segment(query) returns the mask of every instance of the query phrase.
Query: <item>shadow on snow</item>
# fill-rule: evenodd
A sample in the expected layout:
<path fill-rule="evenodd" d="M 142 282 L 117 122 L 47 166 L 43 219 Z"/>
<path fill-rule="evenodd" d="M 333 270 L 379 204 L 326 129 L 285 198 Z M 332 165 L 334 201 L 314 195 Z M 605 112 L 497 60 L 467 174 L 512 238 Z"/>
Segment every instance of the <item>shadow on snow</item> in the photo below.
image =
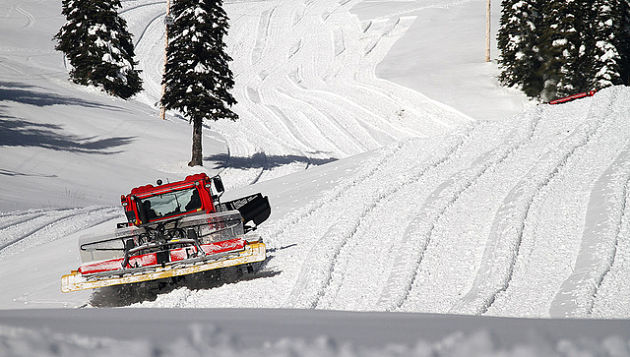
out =
<path fill-rule="evenodd" d="M 16 82 L 6 82 L 0 81 L 0 101 L 8 101 L 36 106 L 40 107 L 56 105 L 73 105 L 94 108 L 102 108 L 118 110 L 123 110 L 119 107 L 90 101 L 79 98 L 61 95 L 49 92 L 41 91 L 36 91 L 34 86 Z"/>
<path fill-rule="evenodd" d="M 48 149 L 83 153 L 104 154 L 114 154 L 120 151 L 107 151 L 110 149 L 128 144 L 132 141 L 133 137 L 114 137 L 102 139 L 97 139 L 94 137 L 82 137 L 62 133 L 63 127 L 53 124 L 43 124 L 31 122 L 22 119 L 12 118 L 8 118 L 0 114 L 0 147 L 40 147 Z"/>
<path fill-rule="evenodd" d="M 0 147 L 40 147 L 53 150 L 99 154 L 114 154 L 118 152 L 108 151 L 110 149 L 128 144 L 132 141 L 134 137 L 115 137 L 100 139 L 93 137 L 82 137 L 63 133 L 63 127 L 55 124 L 32 122 L 24 119 L 6 115 L 7 106 L 0 104 Z M 10 101 L 38 106 L 63 105 L 75 105 L 95 108 L 98 107 L 116 109 L 117 107 L 109 106 L 76 98 L 61 96 L 54 94 L 33 91 L 23 89 L 34 87 L 18 83 L 8 82 L 0 82 L 0 101 Z"/>
<path fill-rule="evenodd" d="M 308 165 L 321 165 L 338 160 L 334 158 L 312 158 L 304 156 L 292 155 L 267 155 L 264 153 L 257 153 L 249 157 L 240 157 L 230 156 L 226 154 L 220 154 L 204 157 L 204 161 L 214 161 L 219 163 L 214 167 L 219 168 L 226 168 L 247 169 L 258 168 L 269 169 L 295 163 L 302 163 Z"/>

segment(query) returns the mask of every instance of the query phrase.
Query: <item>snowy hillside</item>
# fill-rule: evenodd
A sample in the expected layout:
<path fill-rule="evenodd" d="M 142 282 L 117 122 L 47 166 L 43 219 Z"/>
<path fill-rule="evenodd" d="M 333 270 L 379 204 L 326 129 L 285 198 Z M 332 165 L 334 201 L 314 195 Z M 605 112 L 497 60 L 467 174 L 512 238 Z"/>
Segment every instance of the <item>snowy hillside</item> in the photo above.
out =
<path fill-rule="evenodd" d="M 628 228 L 625 188 L 629 181 L 627 149 L 630 131 L 627 115 L 630 111 L 630 91 L 624 87 L 602 91 L 597 97 L 561 107 L 540 106 L 510 120 L 476 123 L 453 135 L 437 140 L 409 139 L 367 155 L 359 169 L 346 173 L 342 179 L 334 176 L 340 164 L 334 163 L 313 170 L 313 174 L 332 175 L 330 187 L 312 202 L 293 202 L 294 208 L 262 229 L 270 245 L 276 249 L 265 269 L 268 276 L 206 290 L 177 289 L 141 306 L 234 306 L 235 297 L 241 307 L 288 307 L 351 310 L 411 311 L 518 316 L 629 316 L 622 302 L 630 298 L 625 282 L 625 232 Z M 280 180 L 258 185 L 259 190 L 271 193 Z M 275 202 L 291 190 L 291 184 L 285 191 L 276 193 Z M 318 190 L 313 186 L 299 192 Z"/>
<path fill-rule="evenodd" d="M 8 0 L 0 5 L 4 15 L 0 25 L 0 310 L 0 345 L 17 354 L 54 354 L 56 350 L 80 354 L 97 345 L 104 354 L 122 351 L 107 338 L 121 339 L 159 319 L 180 324 L 182 332 L 196 329 L 168 310 L 124 309 L 124 315 L 138 324 L 119 329 L 119 335 L 103 332 L 100 324 L 119 320 L 96 309 L 71 310 L 90 322 L 81 330 L 71 323 L 54 325 L 66 317 L 66 310 L 50 310 L 39 320 L 22 308 L 127 307 L 235 308 L 239 310 L 199 310 L 202 315 L 246 313 L 240 327 L 268 319 L 284 327 L 266 331 L 256 343 L 267 344 L 269 354 L 319 352 L 330 355 L 346 354 L 344 347 L 314 337 L 325 335 L 355 344 L 361 354 L 461 354 L 470 349 L 480 354 L 523 353 L 514 343 L 526 343 L 530 355 L 550 354 L 569 355 L 578 350 L 614 355 L 628 355 L 627 322 L 598 322 L 598 334 L 590 334 L 588 322 L 561 322 L 564 336 L 550 322 L 548 338 L 514 339 L 500 327 L 511 320 L 519 338 L 539 328 L 534 321 L 455 316 L 434 318 L 418 314 L 353 314 L 334 312 L 280 310 L 273 319 L 255 308 L 412 312 L 521 317 L 629 318 L 630 230 L 630 88 L 611 87 L 590 98 L 559 106 L 534 105 L 517 92 L 499 87 L 494 78 L 497 65 L 482 63 L 483 47 L 472 44 L 483 38 L 484 0 L 346 1 L 327 0 L 226 2 L 225 7 L 232 22 L 227 40 L 235 74 L 238 123 L 210 123 L 204 133 L 204 169 L 186 167 L 190 153 L 190 125 L 174 112 L 164 122 L 156 119 L 162 66 L 164 1 L 126 0 L 121 15 L 129 22 L 146 90 L 130 102 L 110 98 L 97 90 L 68 84 L 63 56 L 54 50 L 53 35 L 63 23 L 58 2 Z M 109 233 L 123 217 L 118 198 L 134 187 L 160 179 L 177 180 L 200 169 L 210 174 L 221 173 L 229 189 L 224 199 L 261 191 L 270 197 L 273 214 L 259 229 L 267 244 L 269 258 L 259 273 L 241 278 L 229 269 L 220 276 L 205 275 L 159 290 L 105 289 L 68 294 L 59 292 L 60 276 L 79 266 L 77 243 L 80 236 Z M 240 330 L 224 320 L 199 320 L 199 325 L 220 327 L 204 334 L 214 341 L 200 341 L 194 331 L 177 342 L 200 350 L 220 344 L 226 354 L 254 353 L 234 341 Z M 403 339 L 368 341 L 391 322 L 394 331 L 423 325 Z M 138 335 L 124 346 L 146 356 L 148 336 Z M 313 322 L 304 334 L 290 333 L 292 320 Z M 385 348 L 387 342 L 404 344 L 398 350 Z M 427 326 L 447 326 L 431 335 Z M 159 345 L 156 349 L 166 353 L 174 346 Z M 477 326 L 490 332 L 475 334 Z M 54 331 L 32 331 L 45 326 Z M 585 336 L 597 341 L 581 342 Z"/>
<path fill-rule="evenodd" d="M 70 310 L 44 309 L 34 314 L 32 310 L 0 310 L 0 319 L 12 327 L 0 326 L 0 354 L 32 356 L 110 356 L 131 354 L 139 357 L 160 355 L 221 356 L 483 356 L 516 356 L 520 357 L 551 356 L 627 356 L 629 351 L 627 341 L 630 337 L 628 320 L 534 320 L 445 315 L 269 309 L 75 309 Z"/>

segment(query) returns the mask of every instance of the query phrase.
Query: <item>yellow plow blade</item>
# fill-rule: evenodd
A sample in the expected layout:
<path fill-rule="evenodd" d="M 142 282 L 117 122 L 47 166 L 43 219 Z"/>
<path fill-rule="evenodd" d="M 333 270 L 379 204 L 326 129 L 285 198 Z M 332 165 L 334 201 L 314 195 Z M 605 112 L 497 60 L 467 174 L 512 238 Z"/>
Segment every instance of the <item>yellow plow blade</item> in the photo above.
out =
<path fill-rule="evenodd" d="M 76 271 L 73 271 L 69 274 L 63 275 L 61 281 L 61 292 L 69 292 L 90 289 L 155 280 L 198 273 L 211 270 L 264 261 L 266 258 L 266 251 L 265 244 L 261 242 L 247 244 L 244 250 L 233 255 L 216 260 L 207 261 L 188 266 L 172 266 L 160 267 L 153 271 L 125 275 L 118 277 L 112 277 L 87 279 Z"/>

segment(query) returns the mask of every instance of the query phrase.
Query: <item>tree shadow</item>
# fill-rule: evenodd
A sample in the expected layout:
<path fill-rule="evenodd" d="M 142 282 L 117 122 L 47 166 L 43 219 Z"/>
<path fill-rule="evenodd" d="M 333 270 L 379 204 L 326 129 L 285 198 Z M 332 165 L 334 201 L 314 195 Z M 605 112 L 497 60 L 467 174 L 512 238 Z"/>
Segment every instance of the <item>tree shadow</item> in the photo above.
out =
<path fill-rule="evenodd" d="M 69 97 L 45 92 L 34 91 L 35 86 L 16 82 L 0 82 L 0 147 L 38 147 L 60 151 L 97 154 L 115 154 L 121 152 L 108 150 L 114 148 L 129 144 L 135 137 L 113 137 L 101 139 L 94 137 L 82 137 L 75 135 L 64 134 L 62 125 L 46 123 L 37 123 L 13 116 L 7 115 L 7 106 L 1 102 L 13 102 L 43 107 L 53 105 L 74 105 L 93 108 L 104 108 L 118 110 L 124 110 L 119 107 L 88 101 L 78 98 Z M 7 175 L 20 175 L 20 173 L 4 171 L 0 174 Z"/>
<path fill-rule="evenodd" d="M 97 307 L 122 307 L 147 301 L 155 301 L 159 295 L 167 294 L 177 289 L 185 287 L 190 290 L 205 290 L 219 287 L 223 285 L 228 284 L 268 277 L 272 277 L 281 273 L 277 271 L 260 270 L 256 272 L 241 274 L 238 267 L 230 267 L 184 276 L 175 281 L 168 279 L 107 287 L 95 290 L 90 299 L 90 305 Z"/>
<path fill-rule="evenodd" d="M 115 154 L 121 152 L 108 150 L 114 148 L 129 144 L 135 137 L 114 137 L 102 139 L 96 139 L 96 137 L 82 137 L 62 133 L 63 128 L 59 125 L 53 124 L 44 124 L 31 122 L 23 119 L 5 116 L 0 113 L 0 147 L 38 147 L 60 151 L 64 151 L 95 154 Z"/>
<path fill-rule="evenodd" d="M 10 82 L 0 81 L 0 87 L 4 87 L 21 88 L 41 88 L 36 86 L 18 82 Z"/>
<path fill-rule="evenodd" d="M 40 107 L 56 105 L 74 105 L 93 108 L 103 108 L 122 111 L 124 109 L 118 106 L 114 106 L 73 97 L 60 95 L 54 93 L 34 90 L 39 87 L 17 82 L 6 82 L 0 81 L 0 101 L 7 101 L 31 105 Z"/>
<path fill-rule="evenodd" d="M 227 154 L 218 154 L 205 157 L 204 160 L 211 161 L 220 162 L 215 168 L 230 168 L 245 169 L 260 168 L 269 169 L 294 163 L 301 163 L 309 165 L 321 165 L 338 160 L 335 158 L 312 158 L 304 156 L 294 155 L 267 155 L 264 153 L 256 153 L 250 157 L 241 157 L 231 156 Z"/>
<path fill-rule="evenodd" d="M 53 175 L 33 174 L 29 174 L 0 168 L 0 175 L 14 177 L 18 176 L 31 177 L 42 177 L 51 178 L 58 177 L 57 175 Z"/>

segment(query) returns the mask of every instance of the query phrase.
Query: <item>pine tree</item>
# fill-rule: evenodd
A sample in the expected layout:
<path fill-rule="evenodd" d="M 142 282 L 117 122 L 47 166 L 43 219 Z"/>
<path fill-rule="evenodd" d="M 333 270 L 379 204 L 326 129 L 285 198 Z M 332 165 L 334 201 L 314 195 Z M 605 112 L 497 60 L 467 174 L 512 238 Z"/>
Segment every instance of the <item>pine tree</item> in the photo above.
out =
<path fill-rule="evenodd" d="M 498 62 L 501 68 L 501 73 L 499 79 L 502 84 L 510 87 L 519 86 L 529 97 L 537 97 L 542 89 L 541 67 L 543 59 L 540 54 L 538 34 L 542 18 L 537 0 L 502 0 L 502 11 L 501 24 L 497 35 L 498 45 L 501 50 L 501 56 Z"/>
<path fill-rule="evenodd" d="M 226 45 L 223 39 L 228 29 L 228 18 L 222 7 L 222 0 L 177 0 L 171 9 L 175 22 L 169 27 L 169 32 L 172 36 L 167 49 L 167 61 L 165 73 L 162 83 L 166 85 L 166 90 L 161 102 L 166 108 L 180 110 L 193 124 L 193 137 L 192 158 L 188 166 L 202 165 L 202 123 L 204 119 L 211 120 L 228 119 L 235 120 L 239 117 L 228 108 L 237 102 L 229 92 L 234 83 L 228 62 L 232 60 L 225 51 Z"/>
<path fill-rule="evenodd" d="M 593 66 L 591 53 L 592 45 L 589 41 L 588 31 L 591 30 L 587 27 L 592 14 L 589 6 L 585 6 L 587 0 L 568 0 L 564 1 L 548 1 L 545 10 L 545 30 L 542 35 L 543 49 L 543 54 L 545 61 L 543 68 L 544 89 L 542 96 L 545 100 L 564 96 L 589 89 L 590 82 L 589 78 L 590 70 Z"/>
<path fill-rule="evenodd" d="M 58 41 L 56 49 L 64 52 L 71 65 L 70 76 L 73 82 L 83 85 L 92 85 L 103 88 L 107 93 L 126 99 L 139 92 L 142 84 L 138 70 L 133 68 L 137 63 L 133 62 L 134 52 L 131 36 L 126 27 L 126 22 L 118 16 L 117 11 L 121 6 L 120 0 L 62 0 L 62 14 L 66 16 L 67 21 L 55 36 Z"/>
<path fill-rule="evenodd" d="M 593 0 L 593 11 L 595 14 L 595 19 L 593 23 L 593 30 L 589 32 L 593 37 L 593 64 L 591 80 L 591 88 L 599 89 L 622 83 L 622 59 L 619 47 L 623 45 L 618 38 L 622 36 L 624 14 L 622 7 L 622 3 L 626 0 Z"/>
<path fill-rule="evenodd" d="M 500 62 L 502 69 L 500 80 L 502 84 L 510 86 L 519 85 L 528 96 L 550 99 L 618 84 L 630 84 L 630 4 L 628 0 L 575 0 L 536 2 L 532 0 L 504 0 L 502 23 L 498 38 L 499 46 L 502 51 L 502 58 Z M 521 26 L 528 19 L 532 19 L 532 10 L 539 11 L 538 22 L 532 21 L 536 26 Z"/>
<path fill-rule="evenodd" d="M 619 8 L 620 20 L 619 33 L 616 37 L 616 47 L 620 53 L 621 63 L 620 67 L 621 82 L 626 85 L 630 85 L 630 1 L 626 0 L 620 0 Z"/>

